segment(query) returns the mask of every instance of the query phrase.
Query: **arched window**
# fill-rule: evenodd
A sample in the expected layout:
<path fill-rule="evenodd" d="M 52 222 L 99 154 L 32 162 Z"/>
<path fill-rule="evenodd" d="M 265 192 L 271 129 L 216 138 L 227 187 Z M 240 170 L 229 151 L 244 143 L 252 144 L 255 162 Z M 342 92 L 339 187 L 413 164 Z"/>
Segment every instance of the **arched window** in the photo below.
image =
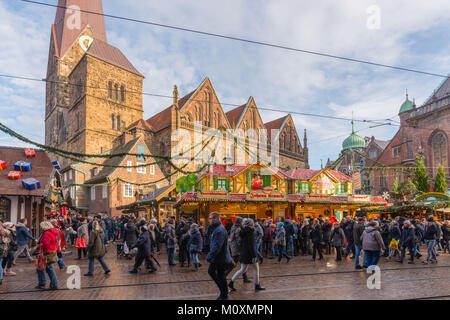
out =
<path fill-rule="evenodd" d="M 433 162 L 433 167 L 439 167 L 441 164 L 444 168 L 448 167 L 448 151 L 447 142 L 445 137 L 443 133 L 438 133 L 432 138 Z M 437 168 L 433 168 L 435 169 L 433 171 L 437 172 Z"/>
<path fill-rule="evenodd" d="M 115 130 L 115 117 L 113 113 L 111 116 L 111 129 L 114 130 Z"/>
<path fill-rule="evenodd" d="M 108 96 L 111 100 L 113 97 L 113 86 L 112 81 L 109 81 L 108 84 Z"/>
<path fill-rule="evenodd" d="M 121 102 L 125 102 L 125 86 L 123 85 L 122 84 L 120 89 L 121 97 Z"/>
<path fill-rule="evenodd" d="M 119 100 L 119 88 L 118 84 L 115 84 L 114 87 L 115 97 L 114 95 L 115 100 Z"/>

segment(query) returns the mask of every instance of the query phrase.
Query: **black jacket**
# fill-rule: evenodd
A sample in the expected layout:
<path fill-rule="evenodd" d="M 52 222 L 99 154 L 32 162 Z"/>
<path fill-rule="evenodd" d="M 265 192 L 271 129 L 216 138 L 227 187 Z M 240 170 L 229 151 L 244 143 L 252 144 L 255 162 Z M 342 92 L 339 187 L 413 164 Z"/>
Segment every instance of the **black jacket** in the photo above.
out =
<path fill-rule="evenodd" d="M 240 257 L 240 262 L 244 264 L 251 264 L 253 259 L 256 258 L 255 241 L 254 233 L 254 229 L 250 227 L 246 226 L 241 229 L 240 236 L 241 236 Z"/>
<path fill-rule="evenodd" d="M 414 244 L 414 228 L 410 227 L 408 228 L 403 228 L 403 230 L 400 239 L 400 246 L 405 248 L 412 247 Z"/>
<path fill-rule="evenodd" d="M 355 224 L 354 221 L 350 221 L 352 222 L 346 222 L 341 225 L 341 226 L 343 230 L 347 240 L 350 241 L 354 239 L 353 236 L 353 229 Z"/>
<path fill-rule="evenodd" d="M 323 236 L 323 238 L 324 242 L 328 242 L 330 241 L 332 225 L 330 222 L 324 222 L 322 226 Z"/>
<path fill-rule="evenodd" d="M 450 227 L 446 225 L 444 225 L 441 227 L 442 231 L 443 239 L 447 241 L 450 240 Z"/>
<path fill-rule="evenodd" d="M 436 240 L 438 236 L 438 231 L 435 223 L 433 223 L 430 227 L 427 223 L 424 229 L 424 240 Z"/>
<path fill-rule="evenodd" d="M 138 251 L 137 256 L 140 257 L 144 256 L 145 257 L 150 257 L 152 252 L 151 248 L 152 248 L 151 236 L 149 232 L 147 231 L 146 231 L 141 234 L 137 240 L 130 248 L 130 250 L 137 247 Z"/>
<path fill-rule="evenodd" d="M 137 227 L 133 224 L 133 223 L 129 222 L 126 225 L 125 229 L 124 227 L 124 240 L 127 244 L 127 246 L 130 246 L 134 244 L 137 240 L 137 238 L 139 235 Z"/>
<path fill-rule="evenodd" d="M 322 226 L 318 225 L 314 228 L 312 226 L 310 234 L 310 238 L 313 243 L 319 243 L 323 241 L 323 236 L 322 232 L 321 227 Z"/>

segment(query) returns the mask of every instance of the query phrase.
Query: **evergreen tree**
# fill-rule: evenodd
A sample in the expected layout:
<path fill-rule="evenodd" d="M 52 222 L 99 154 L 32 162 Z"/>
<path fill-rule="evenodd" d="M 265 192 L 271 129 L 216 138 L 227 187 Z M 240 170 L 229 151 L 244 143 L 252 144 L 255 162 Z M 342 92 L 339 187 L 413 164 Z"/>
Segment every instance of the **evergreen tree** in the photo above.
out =
<path fill-rule="evenodd" d="M 440 164 L 435 180 L 434 187 L 434 191 L 437 192 L 446 193 L 447 191 L 448 186 L 447 186 L 445 173 L 444 168 Z"/>
<path fill-rule="evenodd" d="M 395 199 L 397 199 L 399 195 L 399 188 L 398 177 L 396 177 L 394 181 L 394 183 L 392 191 L 390 193 L 391 197 Z"/>
<path fill-rule="evenodd" d="M 426 169 L 423 158 L 419 155 L 416 159 L 416 166 L 414 176 L 414 184 L 418 192 L 422 193 L 426 193 L 429 192 L 430 186 L 428 182 L 428 175 L 427 177 Z"/>
<path fill-rule="evenodd" d="M 401 183 L 398 188 L 398 193 L 403 199 L 403 201 L 411 200 L 416 193 L 417 190 L 413 182 L 408 178 L 408 179 Z"/>

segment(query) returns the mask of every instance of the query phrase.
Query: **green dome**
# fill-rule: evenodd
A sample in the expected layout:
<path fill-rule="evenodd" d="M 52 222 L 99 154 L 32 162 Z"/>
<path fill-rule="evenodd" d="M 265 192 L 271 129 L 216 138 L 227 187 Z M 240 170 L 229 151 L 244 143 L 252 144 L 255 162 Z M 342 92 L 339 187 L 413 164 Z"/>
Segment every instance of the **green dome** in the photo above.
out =
<path fill-rule="evenodd" d="M 410 111 L 414 109 L 413 102 L 409 100 L 408 95 L 407 93 L 406 98 L 405 102 L 402 105 L 400 109 L 399 114 Z"/>
<path fill-rule="evenodd" d="M 345 139 L 342 145 L 343 149 L 343 150 L 361 148 L 365 148 L 365 146 L 366 144 L 364 139 L 353 132 L 352 133 L 349 137 Z"/>

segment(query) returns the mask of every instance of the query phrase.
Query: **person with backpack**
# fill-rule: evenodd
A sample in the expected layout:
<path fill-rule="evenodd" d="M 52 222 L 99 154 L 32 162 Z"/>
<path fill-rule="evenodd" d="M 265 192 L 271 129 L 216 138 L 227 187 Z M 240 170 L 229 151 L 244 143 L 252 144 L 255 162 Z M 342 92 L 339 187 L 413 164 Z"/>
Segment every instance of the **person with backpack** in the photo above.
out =
<path fill-rule="evenodd" d="M 362 266 L 366 268 L 377 265 L 380 258 L 381 254 L 385 249 L 384 243 L 380 233 L 378 230 L 378 223 L 375 221 L 370 221 L 367 226 L 363 232 L 360 239 L 362 242 L 362 248 L 367 256 L 366 261 L 366 265 Z"/>

